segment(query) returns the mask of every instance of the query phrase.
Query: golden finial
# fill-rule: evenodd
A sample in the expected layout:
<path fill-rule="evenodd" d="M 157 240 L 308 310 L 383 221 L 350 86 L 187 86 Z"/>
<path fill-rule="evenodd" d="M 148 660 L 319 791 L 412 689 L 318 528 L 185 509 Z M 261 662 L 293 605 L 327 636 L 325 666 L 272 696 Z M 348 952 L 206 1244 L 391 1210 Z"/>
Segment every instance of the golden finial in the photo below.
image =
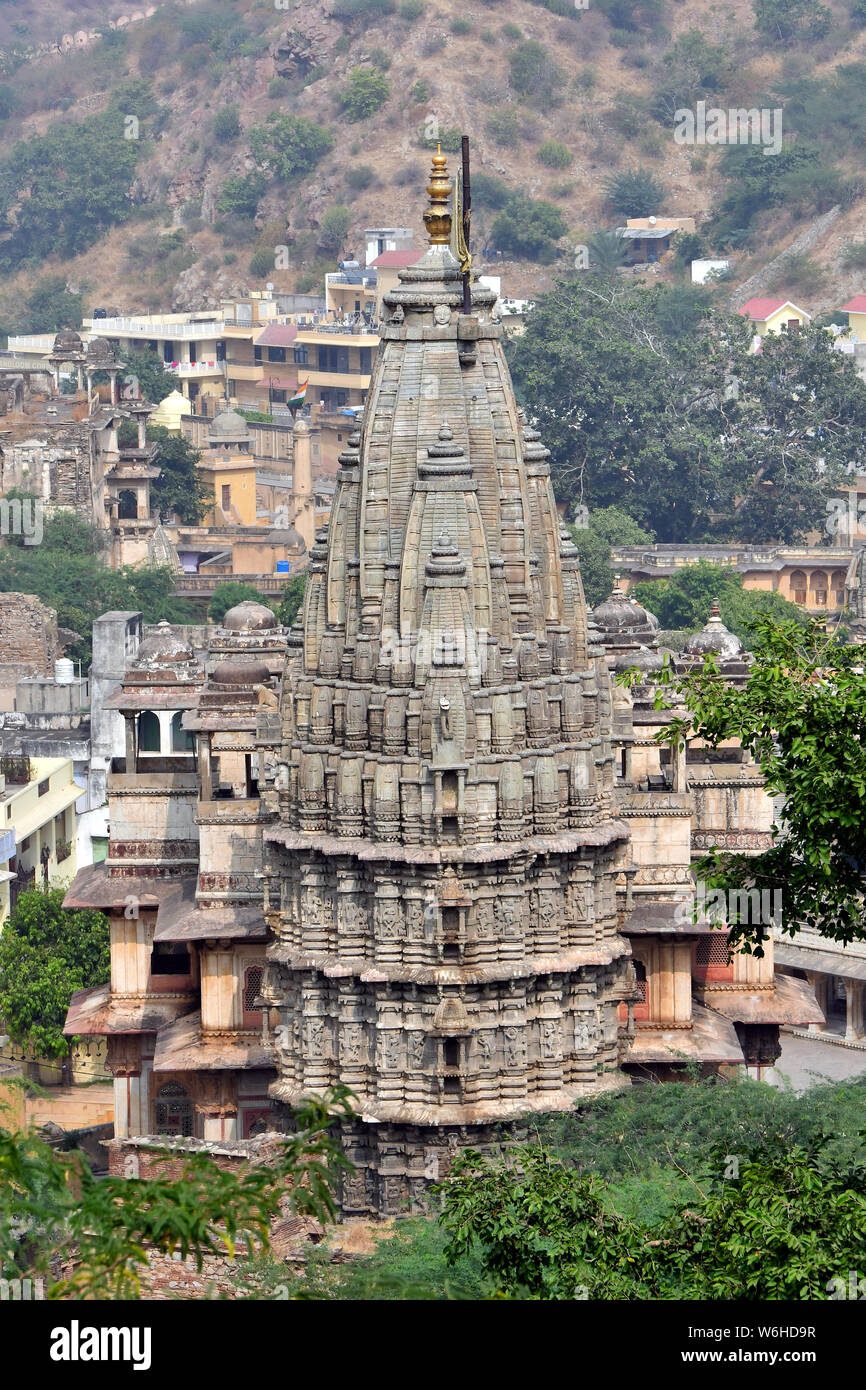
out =
<path fill-rule="evenodd" d="M 449 202 L 451 191 L 451 182 L 447 175 L 447 161 L 441 150 L 441 144 L 437 144 L 437 153 L 433 156 L 430 182 L 427 189 L 430 199 L 430 204 L 423 217 L 427 231 L 430 245 L 448 245 L 450 241 L 452 218 Z"/>

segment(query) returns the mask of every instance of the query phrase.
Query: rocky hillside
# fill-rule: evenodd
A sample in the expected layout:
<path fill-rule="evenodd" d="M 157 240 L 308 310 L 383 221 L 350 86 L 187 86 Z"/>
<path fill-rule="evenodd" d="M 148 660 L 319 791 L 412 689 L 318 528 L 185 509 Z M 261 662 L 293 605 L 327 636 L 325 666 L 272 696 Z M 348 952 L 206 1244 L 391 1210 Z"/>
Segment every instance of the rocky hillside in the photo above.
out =
<path fill-rule="evenodd" d="M 0 131 L 0 192 L 7 216 L 0 232 L 0 323 L 13 330 L 35 327 L 32 292 L 60 278 L 92 304 L 122 310 L 205 307 L 222 294 L 264 285 L 308 289 L 338 254 L 360 253 L 363 226 L 380 223 L 413 226 L 419 246 L 430 138 L 438 132 L 448 148 L 464 130 L 472 139 L 477 249 L 502 247 L 497 266 L 509 294 L 538 293 L 574 262 L 574 249 L 633 210 L 696 216 L 707 252 L 731 254 L 736 278 L 750 293 L 783 291 L 814 312 L 831 309 L 865 286 L 866 260 L 860 241 L 866 204 L 858 166 L 866 125 L 866 24 L 864 0 L 726 0 L 547 0 L 545 5 L 516 0 L 263 0 L 199 0 L 140 8 L 82 0 L 0 0 Z M 673 112 L 700 100 L 723 107 L 758 105 L 783 112 L 784 146 L 776 157 L 748 148 L 741 166 L 716 146 L 676 143 Z M 645 176 L 637 192 L 627 180 L 611 200 L 610 179 L 635 171 Z M 79 34 L 79 46 L 62 52 L 62 34 Z M 681 274 L 667 265 L 648 274 Z"/>

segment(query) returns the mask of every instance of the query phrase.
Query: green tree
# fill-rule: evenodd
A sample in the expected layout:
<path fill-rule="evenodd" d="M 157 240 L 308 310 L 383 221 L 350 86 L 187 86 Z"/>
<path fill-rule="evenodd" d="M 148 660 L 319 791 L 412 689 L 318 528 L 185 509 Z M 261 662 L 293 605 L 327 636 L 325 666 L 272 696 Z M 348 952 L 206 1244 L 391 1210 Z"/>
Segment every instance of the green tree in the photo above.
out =
<path fill-rule="evenodd" d="M 306 573 L 291 577 L 284 588 L 278 614 L 279 622 L 285 626 L 291 626 L 303 604 L 306 582 Z"/>
<path fill-rule="evenodd" d="M 313 170 L 324 155 L 332 148 L 333 138 L 327 130 L 307 118 L 272 112 L 263 125 L 253 127 L 249 132 L 250 151 L 257 164 L 270 176 L 284 182 L 288 182 Z"/>
<path fill-rule="evenodd" d="M 19 322 L 20 331 L 24 333 L 56 332 L 65 327 L 79 328 L 83 317 L 83 298 L 81 293 L 69 290 L 64 276 L 50 276 L 38 281 L 26 296 L 23 314 Z"/>
<path fill-rule="evenodd" d="M 81 1153 L 56 1152 L 34 1135 L 0 1130 L 0 1276 L 8 1278 L 49 1275 L 48 1299 L 138 1299 L 150 1251 L 193 1259 L 200 1271 L 206 1256 L 234 1257 L 238 1251 L 267 1251 L 270 1224 L 284 1210 L 328 1225 L 336 1219 L 335 1191 L 341 1175 L 352 1167 L 331 1131 L 335 1121 L 352 1118 L 351 1092 L 337 1085 L 318 1097 L 311 1097 L 294 1112 L 292 1132 L 271 1164 L 252 1166 L 241 1175 L 221 1170 L 205 1153 L 187 1155 L 178 1179 L 95 1177 Z M 70 1250 L 75 1251 L 75 1269 L 71 1275 L 57 1279 L 55 1269 Z"/>
<path fill-rule="evenodd" d="M 696 631 L 705 626 L 713 603 L 718 599 L 721 621 L 749 647 L 754 637 L 753 625 L 761 615 L 771 615 L 806 627 L 809 619 L 793 604 L 774 591 L 745 590 L 742 575 L 732 568 L 702 560 L 678 570 L 670 579 L 638 583 L 634 589 L 636 599 L 658 617 L 662 629 Z"/>
<path fill-rule="evenodd" d="M 527 40 L 518 44 L 509 55 L 509 84 L 518 95 L 532 99 L 543 99 L 548 103 L 562 84 L 562 74 L 552 60 L 546 47 L 538 40 Z"/>
<path fill-rule="evenodd" d="M 370 117 L 386 103 L 390 96 L 390 84 L 382 72 L 372 68 L 354 67 L 348 74 L 340 98 L 341 107 L 350 122 L 356 122 Z"/>
<path fill-rule="evenodd" d="M 62 1057 L 69 1052 L 69 1040 L 61 1032 L 73 992 L 108 981 L 110 973 L 108 922 L 103 914 L 90 910 L 63 911 L 64 889 L 49 887 L 22 892 L 0 935 L 0 1013 L 9 1036 L 41 1057 Z"/>
<path fill-rule="evenodd" d="M 178 387 L 178 378 L 165 370 L 162 357 L 150 348 L 127 350 L 123 348 L 121 358 L 125 364 L 122 382 L 130 383 L 136 380 L 140 389 L 142 398 L 157 405 Z M 158 427 L 154 426 L 151 433 L 156 438 Z"/>
<path fill-rule="evenodd" d="M 250 259 L 250 272 L 256 279 L 263 279 L 270 276 L 275 268 L 275 255 L 273 247 L 259 246 L 253 253 Z"/>
<path fill-rule="evenodd" d="M 715 658 L 709 657 L 701 669 L 678 676 L 667 670 L 662 681 L 686 704 L 687 713 L 672 720 L 667 732 L 671 742 L 694 736 L 712 746 L 736 738 L 760 766 L 768 792 L 784 799 L 781 825 L 773 825 L 773 847 L 754 856 L 714 850 L 697 866 L 701 875 L 712 887 L 782 890 L 782 928 L 791 936 L 805 926 L 843 942 L 866 937 L 862 907 L 866 838 L 862 809 L 866 776 L 866 682 L 856 646 L 844 645 L 838 636 L 828 636 L 821 622 L 776 621 L 771 615 L 756 619 L 749 681 L 737 688 L 719 680 Z M 762 924 L 732 923 L 731 938 L 759 951 L 769 932 Z"/>
<path fill-rule="evenodd" d="M 208 617 L 219 625 L 229 609 L 243 602 L 253 602 L 269 606 L 271 601 L 253 586 L 242 582 L 230 580 L 218 583 L 215 587 L 208 610 Z"/>
<path fill-rule="evenodd" d="M 158 444 L 153 463 L 162 471 L 151 487 L 152 507 L 154 511 L 173 512 L 184 525 L 195 525 L 201 521 L 212 497 L 197 467 L 202 455 L 187 439 L 173 434 L 163 427 L 155 426 L 149 432 L 150 437 Z"/>
<path fill-rule="evenodd" d="M 613 587 L 614 575 L 611 563 L 611 550 L 614 545 L 629 545 L 652 544 L 654 533 L 641 527 L 624 511 L 617 507 L 608 507 L 586 512 L 584 525 L 576 525 L 570 528 L 570 533 L 579 553 L 581 575 L 587 604 L 593 608 L 609 596 Z M 581 519 L 585 509 L 581 508 Z"/>
<path fill-rule="evenodd" d="M 240 110 L 237 104 L 233 103 L 220 107 L 215 116 L 213 126 L 214 138 L 221 144 L 232 143 L 239 135 L 241 130 L 240 117 Z"/>
<path fill-rule="evenodd" d="M 589 235 L 586 242 L 589 264 L 588 269 L 594 270 L 604 275 L 613 275 L 628 259 L 628 242 L 619 236 L 615 230 L 598 231 Z"/>
<path fill-rule="evenodd" d="M 866 389 L 849 358 L 833 350 L 829 335 L 817 329 L 765 339 L 762 354 L 752 354 L 750 329 L 742 318 L 719 308 L 710 294 L 692 287 L 638 286 L 628 279 L 584 274 L 565 281 L 537 301 L 523 335 L 506 343 L 517 393 L 535 419 L 550 452 L 554 486 L 560 500 L 595 508 L 618 505 L 664 540 L 794 541 L 827 524 L 828 497 L 866 441 Z"/>
<path fill-rule="evenodd" d="M 798 39 L 823 37 L 828 32 L 832 19 L 832 11 L 815 0 L 754 0 L 755 28 L 766 38 L 778 43 L 787 44 Z"/>
<path fill-rule="evenodd" d="M 352 220 L 352 214 L 348 207 L 337 205 L 328 209 L 322 214 L 316 234 L 317 243 L 322 249 L 332 253 L 338 253 L 343 246 Z"/>
<path fill-rule="evenodd" d="M 231 177 L 223 182 L 216 205 L 217 212 L 242 217 L 252 220 L 257 212 L 259 203 L 267 186 L 267 181 L 261 171 L 253 170 L 245 174 Z"/>
<path fill-rule="evenodd" d="M 512 194 L 495 219 L 490 230 L 490 239 L 493 246 L 507 254 L 545 264 L 552 262 L 557 256 L 556 242 L 567 233 L 568 227 L 562 213 L 555 205 L 520 194 Z"/>
<path fill-rule="evenodd" d="M 665 186 L 649 171 L 636 168 L 615 174 L 606 181 L 604 189 L 608 201 L 615 212 L 626 218 L 638 218 L 650 215 L 658 211 L 666 196 Z"/>

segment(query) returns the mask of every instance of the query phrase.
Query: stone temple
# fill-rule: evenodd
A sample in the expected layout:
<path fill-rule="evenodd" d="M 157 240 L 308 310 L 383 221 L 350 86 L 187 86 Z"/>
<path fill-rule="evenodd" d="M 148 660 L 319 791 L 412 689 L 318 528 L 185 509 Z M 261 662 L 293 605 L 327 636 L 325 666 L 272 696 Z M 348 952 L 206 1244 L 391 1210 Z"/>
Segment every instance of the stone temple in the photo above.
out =
<path fill-rule="evenodd" d="M 450 250 L 445 158 L 436 155 L 429 193 L 429 249 L 391 295 L 362 427 L 342 456 L 331 526 L 313 548 L 302 624 L 290 634 L 282 689 L 278 824 L 265 829 L 265 911 L 273 928 L 263 998 L 279 1014 L 276 1081 L 270 1095 L 285 1107 L 339 1079 L 359 1096 L 358 1124 L 346 1139 L 357 1173 L 345 1184 L 344 1211 L 413 1208 L 453 1147 L 484 1142 L 496 1123 L 527 1112 L 558 1110 L 625 1081 L 618 1067 L 618 1004 L 632 994 L 629 948 L 617 930 L 616 879 L 629 831 L 613 812 L 612 702 L 603 649 L 588 651 L 586 612 L 575 548 L 560 530 L 545 451 L 517 408 L 490 291 L 473 284 L 470 313 L 463 313 L 461 271 Z"/>
<path fill-rule="evenodd" d="M 418 1212 L 460 1148 L 497 1142 L 528 1115 L 562 1110 L 636 1080 L 765 1068 L 777 1059 L 781 1025 L 821 1026 L 824 1017 L 801 970 L 775 974 L 771 939 L 762 958 L 728 953 L 728 924 L 693 911 L 693 861 L 711 845 L 756 852 L 772 843 L 773 803 L 745 750 L 659 743 L 674 712 L 656 709 L 658 622 L 619 590 L 587 615 L 575 547 L 559 525 L 545 449 L 516 406 L 491 293 L 475 282 L 466 313 L 460 267 L 450 250 L 445 158 L 435 156 L 426 218 L 431 247 L 391 292 L 361 430 L 347 441 L 329 526 L 312 545 L 303 613 L 289 631 L 261 604 L 239 604 L 208 630 L 142 626 L 139 613 L 106 614 L 122 679 L 99 696 L 125 756 L 112 756 L 107 776 L 110 834 L 107 862 L 79 870 L 64 903 L 106 912 L 111 932 L 111 982 L 73 995 L 66 1033 L 106 1039 L 107 1067 L 116 1080 L 111 1171 L 137 1177 L 167 1140 L 252 1158 L 261 1131 L 290 1128 L 296 1102 L 341 1081 L 358 1099 L 343 1136 L 353 1166 L 339 1197 L 345 1216 Z M 683 669 L 714 650 L 723 680 L 746 681 L 749 657 L 715 612 L 676 663 Z M 610 675 L 636 667 L 640 678 L 630 692 Z"/>

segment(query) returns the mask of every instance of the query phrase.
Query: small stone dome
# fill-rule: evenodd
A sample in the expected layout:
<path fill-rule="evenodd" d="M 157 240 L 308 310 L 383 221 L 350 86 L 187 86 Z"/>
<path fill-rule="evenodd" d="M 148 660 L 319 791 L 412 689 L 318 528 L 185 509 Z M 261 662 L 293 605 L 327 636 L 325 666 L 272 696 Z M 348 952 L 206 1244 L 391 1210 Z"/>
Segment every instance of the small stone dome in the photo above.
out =
<path fill-rule="evenodd" d="M 237 440 L 246 440 L 250 434 L 247 422 L 237 411 L 227 410 L 214 417 L 209 429 L 209 435 L 212 441 L 228 443 Z"/>
<path fill-rule="evenodd" d="M 162 620 L 141 644 L 134 664 L 139 667 L 147 664 L 172 666 L 193 662 L 193 651 L 189 644 L 172 627 L 166 620 Z"/>
<path fill-rule="evenodd" d="M 254 685 L 267 683 L 270 677 L 270 673 L 265 663 L 254 660 L 240 660 L 219 662 L 213 670 L 212 677 L 213 682 L 219 685 L 239 687 L 250 687 Z"/>
<path fill-rule="evenodd" d="M 77 331 L 69 328 L 63 328 L 56 334 L 51 355 L 54 358 L 69 360 L 84 356 L 84 346 L 81 338 Z"/>
<path fill-rule="evenodd" d="M 224 629 L 234 632 L 250 632 L 274 629 L 278 625 L 274 612 L 266 606 L 251 600 L 244 600 L 226 611 L 221 625 Z"/>
<path fill-rule="evenodd" d="M 111 344 L 107 339 L 97 337 L 91 339 L 87 347 L 85 360 L 88 367 L 94 370 L 112 367 L 117 365 L 115 352 Z"/>
<path fill-rule="evenodd" d="M 622 653 L 615 661 L 613 669 L 620 672 L 636 668 L 643 674 L 650 674 L 659 671 L 664 664 L 665 650 L 642 645 L 636 650 L 630 650 Z"/>
<path fill-rule="evenodd" d="M 702 631 L 689 638 L 684 647 L 683 656 L 698 658 L 709 652 L 715 652 L 722 662 L 739 660 L 743 657 L 744 647 L 739 638 L 725 627 L 720 617 L 718 602 L 714 602 L 709 620 Z"/>
<path fill-rule="evenodd" d="M 628 597 L 617 583 L 609 597 L 594 609 L 592 615 L 595 623 L 603 635 L 609 635 L 649 633 L 653 634 L 659 630 L 659 623 L 656 616 Z"/>

